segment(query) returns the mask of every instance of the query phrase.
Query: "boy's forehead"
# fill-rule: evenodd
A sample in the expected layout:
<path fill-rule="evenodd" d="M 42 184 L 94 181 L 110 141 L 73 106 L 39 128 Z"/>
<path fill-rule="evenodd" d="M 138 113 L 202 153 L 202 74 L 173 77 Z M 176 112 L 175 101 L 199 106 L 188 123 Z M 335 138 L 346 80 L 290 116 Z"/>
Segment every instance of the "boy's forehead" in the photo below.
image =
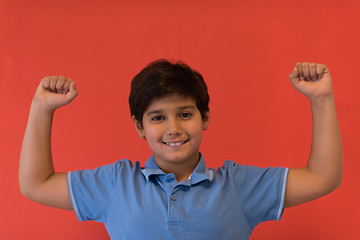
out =
<path fill-rule="evenodd" d="M 175 94 L 170 94 L 172 95 L 168 95 L 154 99 L 150 104 L 146 110 L 145 112 L 153 111 L 157 109 L 160 110 L 165 107 L 184 108 L 196 108 L 196 100 L 191 97 Z"/>

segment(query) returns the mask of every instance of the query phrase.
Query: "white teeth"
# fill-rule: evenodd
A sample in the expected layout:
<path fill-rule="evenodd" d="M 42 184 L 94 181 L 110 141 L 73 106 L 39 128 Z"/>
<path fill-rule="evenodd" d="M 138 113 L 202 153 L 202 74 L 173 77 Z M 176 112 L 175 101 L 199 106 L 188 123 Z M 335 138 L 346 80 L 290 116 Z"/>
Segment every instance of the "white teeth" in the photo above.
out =
<path fill-rule="evenodd" d="M 187 142 L 188 141 L 183 141 L 174 143 L 163 142 L 166 144 L 170 146 L 179 146 Z"/>

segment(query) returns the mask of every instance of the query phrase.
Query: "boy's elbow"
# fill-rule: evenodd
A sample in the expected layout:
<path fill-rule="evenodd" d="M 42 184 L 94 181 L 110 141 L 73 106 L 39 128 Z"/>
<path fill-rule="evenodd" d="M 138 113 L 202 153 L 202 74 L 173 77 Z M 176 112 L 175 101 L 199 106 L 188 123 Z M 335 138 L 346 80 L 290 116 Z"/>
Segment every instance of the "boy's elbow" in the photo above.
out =
<path fill-rule="evenodd" d="M 342 173 L 337 179 L 335 182 L 334 187 L 334 189 L 332 190 L 334 190 L 340 187 L 342 182 Z"/>
<path fill-rule="evenodd" d="M 25 180 L 20 178 L 19 185 L 20 193 L 24 196 L 30 200 L 35 201 L 35 196 L 34 196 L 36 192 L 38 186 L 31 183 L 32 182 L 25 181 Z"/>
<path fill-rule="evenodd" d="M 326 195 L 332 192 L 341 186 L 342 178 L 342 174 L 340 175 L 336 178 L 332 180 L 330 180 L 324 185 L 325 193 L 324 195 Z"/>
<path fill-rule="evenodd" d="M 37 188 L 33 188 L 21 187 L 20 185 L 20 191 L 23 196 L 32 201 L 36 202 L 41 203 L 43 199 L 43 195 L 41 191 L 42 190 Z"/>
<path fill-rule="evenodd" d="M 33 198 L 32 198 L 30 193 L 25 191 L 23 191 L 20 189 L 21 194 L 28 199 L 34 201 Z"/>
<path fill-rule="evenodd" d="M 337 175 L 336 176 L 334 180 L 333 190 L 334 190 L 341 186 L 343 174 L 342 167 L 338 168 L 342 170 L 339 170 Z"/>
<path fill-rule="evenodd" d="M 31 189 L 30 191 L 29 188 L 25 185 L 27 184 L 25 184 L 20 181 L 19 185 L 20 191 L 21 194 L 27 198 L 31 200 L 33 200 L 31 192 L 32 193 Z"/>

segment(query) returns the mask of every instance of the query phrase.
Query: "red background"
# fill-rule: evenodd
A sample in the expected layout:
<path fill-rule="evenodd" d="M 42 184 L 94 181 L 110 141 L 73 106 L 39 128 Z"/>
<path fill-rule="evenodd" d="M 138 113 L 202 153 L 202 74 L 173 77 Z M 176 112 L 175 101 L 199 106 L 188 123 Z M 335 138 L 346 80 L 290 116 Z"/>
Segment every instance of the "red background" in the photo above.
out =
<path fill-rule="evenodd" d="M 318 200 L 285 210 L 282 221 L 260 224 L 255 230 L 251 239 L 359 239 L 359 183 L 357 171 L 359 167 L 359 62 L 360 22 L 358 1 L 309 1 L 263 0 L 233 1 L 185 0 L 69 1 L 52 1 L 0 0 L 0 184 L 0 239 L 107 239 L 107 233 L 102 224 L 92 222 L 78 223 L 73 212 L 46 207 L 30 201 L 20 194 L 18 184 L 18 163 L 22 140 L 32 97 L 41 78 L 47 75 L 65 75 L 75 80 L 80 94 L 73 103 L 56 112 L 53 133 L 53 154 L 56 170 L 63 171 L 95 167 L 124 158 L 145 162 L 151 153 L 144 141 L 138 138 L 131 122 L 127 101 L 131 78 L 149 62 L 159 58 L 180 59 L 201 72 L 207 81 L 211 98 L 211 123 L 201 147 L 209 166 L 217 167 L 227 159 L 235 160 L 240 163 L 261 166 L 275 166 L 296 167 L 305 165 L 310 148 L 311 132 L 311 112 L 307 99 L 293 89 L 287 76 L 297 61 L 323 62 L 328 66 L 332 75 L 344 150 L 344 175 L 341 187 L 331 194 Z"/>

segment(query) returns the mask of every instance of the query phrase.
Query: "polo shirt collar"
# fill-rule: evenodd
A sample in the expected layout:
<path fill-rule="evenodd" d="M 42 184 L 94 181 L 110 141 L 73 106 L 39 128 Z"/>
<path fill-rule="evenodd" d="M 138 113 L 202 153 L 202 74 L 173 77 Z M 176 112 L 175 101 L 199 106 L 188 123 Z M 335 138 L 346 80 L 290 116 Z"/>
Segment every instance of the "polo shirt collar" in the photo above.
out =
<path fill-rule="evenodd" d="M 189 180 L 187 180 L 189 184 L 195 184 L 205 180 L 212 181 L 214 177 L 214 173 L 212 169 L 208 169 L 206 166 L 204 158 L 202 154 L 200 152 L 200 159 L 192 174 L 190 176 Z M 162 171 L 156 163 L 153 155 L 146 161 L 145 166 L 145 167 L 146 168 L 142 169 L 142 173 L 148 181 L 151 175 L 166 175 L 166 173 Z"/>

